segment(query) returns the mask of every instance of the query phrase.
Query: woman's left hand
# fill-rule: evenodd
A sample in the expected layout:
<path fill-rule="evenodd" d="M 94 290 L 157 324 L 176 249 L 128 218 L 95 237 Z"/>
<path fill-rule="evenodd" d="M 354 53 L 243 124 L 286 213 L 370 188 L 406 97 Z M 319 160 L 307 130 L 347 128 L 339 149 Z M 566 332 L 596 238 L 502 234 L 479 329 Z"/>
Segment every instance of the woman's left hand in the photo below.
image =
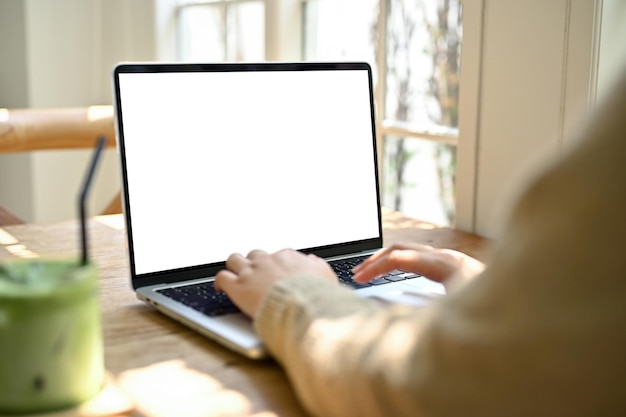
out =
<path fill-rule="evenodd" d="M 240 254 L 231 254 L 226 262 L 226 269 L 219 272 L 215 279 L 215 285 L 217 289 L 225 292 L 233 302 L 247 315 L 254 317 L 258 311 L 263 300 L 274 283 L 280 280 L 305 275 L 317 276 L 337 282 L 337 277 L 328 264 L 322 259 L 314 255 L 306 255 L 293 250 L 285 249 L 271 255 L 261 250 L 253 250 L 245 257 Z"/>

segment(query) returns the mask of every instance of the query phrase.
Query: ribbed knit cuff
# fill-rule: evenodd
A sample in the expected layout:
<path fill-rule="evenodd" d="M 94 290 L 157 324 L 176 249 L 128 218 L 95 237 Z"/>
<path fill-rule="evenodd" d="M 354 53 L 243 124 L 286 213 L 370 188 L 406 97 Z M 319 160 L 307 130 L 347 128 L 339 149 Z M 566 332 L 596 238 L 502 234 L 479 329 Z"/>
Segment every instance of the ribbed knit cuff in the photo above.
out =
<path fill-rule="evenodd" d="M 325 317 L 338 317 L 360 311 L 377 309 L 378 305 L 374 301 L 359 297 L 351 290 L 322 278 L 313 276 L 302 276 L 279 281 L 270 290 L 262 304 L 255 318 L 254 324 L 257 332 L 270 351 L 278 358 L 283 357 L 288 349 L 293 348 L 293 344 L 301 340 L 310 325 L 315 319 Z"/>

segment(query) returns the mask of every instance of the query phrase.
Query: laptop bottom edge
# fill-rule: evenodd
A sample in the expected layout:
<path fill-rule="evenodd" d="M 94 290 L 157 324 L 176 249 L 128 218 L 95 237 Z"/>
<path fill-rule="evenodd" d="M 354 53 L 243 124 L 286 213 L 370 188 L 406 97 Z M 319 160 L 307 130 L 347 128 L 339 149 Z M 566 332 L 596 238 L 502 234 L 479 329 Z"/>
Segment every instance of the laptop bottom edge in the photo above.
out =
<path fill-rule="evenodd" d="M 263 344 L 254 331 L 251 320 L 243 314 L 231 314 L 213 318 L 207 317 L 183 305 L 173 302 L 155 300 L 152 296 L 144 294 L 140 288 L 136 293 L 138 299 L 152 306 L 160 312 L 225 347 L 251 359 L 257 360 L 267 358 L 268 354 Z"/>

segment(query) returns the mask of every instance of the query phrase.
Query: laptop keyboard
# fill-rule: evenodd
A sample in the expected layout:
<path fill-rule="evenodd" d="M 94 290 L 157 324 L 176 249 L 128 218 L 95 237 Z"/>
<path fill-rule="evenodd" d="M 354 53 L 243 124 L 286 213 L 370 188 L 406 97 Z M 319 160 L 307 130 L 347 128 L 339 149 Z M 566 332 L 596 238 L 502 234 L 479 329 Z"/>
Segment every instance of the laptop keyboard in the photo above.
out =
<path fill-rule="evenodd" d="M 213 280 L 200 283 L 157 290 L 157 292 L 196 310 L 208 316 L 212 317 L 240 312 L 239 308 L 235 306 L 225 293 L 215 289 Z"/>
<path fill-rule="evenodd" d="M 408 279 L 420 277 L 421 275 L 412 273 L 408 273 L 398 269 L 390 272 L 382 276 L 363 284 L 353 281 L 352 277 L 353 277 L 352 269 L 370 256 L 368 255 L 363 256 L 337 260 L 328 262 L 329 264 L 339 278 L 340 282 L 353 288 L 357 289 L 386 284 L 392 282 L 400 281 Z"/>
<path fill-rule="evenodd" d="M 157 292 L 172 299 L 196 310 L 208 316 L 212 317 L 236 313 L 240 312 L 239 307 L 235 306 L 225 293 L 216 290 L 213 281 L 209 281 L 200 283 L 157 290 Z M 370 256 L 366 256 L 330 261 L 329 264 L 339 278 L 340 282 L 343 284 L 356 289 L 387 284 L 387 283 L 420 277 L 421 275 L 406 272 L 399 270 L 394 270 L 389 273 L 364 284 L 356 282 L 352 280 L 352 269 Z"/>

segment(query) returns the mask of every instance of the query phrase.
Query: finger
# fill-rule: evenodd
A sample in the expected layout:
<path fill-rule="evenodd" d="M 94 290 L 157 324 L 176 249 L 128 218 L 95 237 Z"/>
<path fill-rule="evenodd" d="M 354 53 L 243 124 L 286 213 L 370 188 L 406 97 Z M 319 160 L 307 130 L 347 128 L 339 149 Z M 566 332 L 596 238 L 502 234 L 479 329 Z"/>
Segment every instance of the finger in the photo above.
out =
<path fill-rule="evenodd" d="M 272 256 L 275 261 L 281 265 L 286 266 L 290 265 L 299 264 L 302 259 L 308 258 L 302 253 L 289 248 L 285 248 L 287 249 L 282 249 L 274 253 Z"/>
<path fill-rule="evenodd" d="M 295 255 L 300 256 L 300 255 L 304 256 L 304 254 L 295 250 L 291 248 L 284 248 L 280 250 L 279 250 L 274 253 L 274 256 L 281 257 L 291 257 Z"/>
<path fill-rule="evenodd" d="M 215 277 L 214 284 L 216 291 L 222 291 L 228 293 L 236 283 L 238 279 L 237 275 L 231 271 L 225 270 L 221 270 Z"/>
<path fill-rule="evenodd" d="M 395 268 L 390 265 L 390 261 L 387 257 L 383 257 L 358 270 L 353 272 L 353 280 L 357 282 L 365 283 L 370 281 L 375 278 Z"/>
<path fill-rule="evenodd" d="M 256 249 L 251 251 L 250 251 L 246 257 L 246 258 L 250 260 L 254 260 L 268 255 L 268 253 L 262 250 Z"/>
<path fill-rule="evenodd" d="M 413 250 L 394 250 L 379 257 L 354 273 L 353 279 L 358 282 L 367 282 L 383 274 L 396 269 L 410 270 L 412 264 L 416 262 L 419 256 L 418 253 Z"/>
<path fill-rule="evenodd" d="M 227 269 L 237 274 L 241 271 L 241 269 L 249 263 L 249 260 L 238 253 L 233 253 L 228 257 L 226 261 L 226 265 Z"/>
<path fill-rule="evenodd" d="M 393 248 L 383 248 L 377 252 L 372 255 L 361 263 L 353 268 L 352 271 L 355 273 L 366 268 L 370 265 L 376 262 L 381 258 L 387 255 L 392 249 Z"/>
<path fill-rule="evenodd" d="M 355 273 L 361 270 L 366 268 L 370 265 L 374 263 L 379 261 L 383 257 L 387 256 L 395 251 L 405 251 L 409 250 L 416 251 L 429 251 L 435 249 L 431 246 L 408 242 L 399 242 L 401 243 L 396 243 L 375 253 L 363 262 L 355 267 L 353 270 Z"/>

